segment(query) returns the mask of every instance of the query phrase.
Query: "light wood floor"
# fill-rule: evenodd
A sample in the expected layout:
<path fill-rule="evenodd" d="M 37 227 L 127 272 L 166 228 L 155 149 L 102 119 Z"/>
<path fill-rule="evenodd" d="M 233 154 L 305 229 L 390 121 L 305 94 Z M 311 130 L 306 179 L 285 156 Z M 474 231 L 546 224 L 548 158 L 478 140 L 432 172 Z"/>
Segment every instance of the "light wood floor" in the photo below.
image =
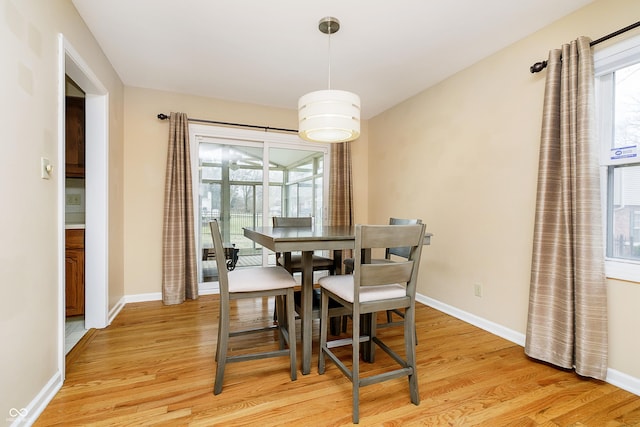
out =
<path fill-rule="evenodd" d="M 36 426 L 63 425 L 184 425 L 335 426 L 351 424 L 351 384 L 329 361 L 326 375 L 317 375 L 317 322 L 312 372 L 292 383 L 289 378 L 287 357 L 227 365 L 223 393 L 213 397 L 214 360 L 217 326 L 218 295 L 174 306 L 164 306 L 159 302 L 128 304 L 108 328 L 91 333 L 69 354 L 66 380 L 63 387 L 36 422 Z M 419 379 L 421 403 L 418 407 L 410 403 L 406 378 L 362 388 L 360 402 L 360 425 L 501 426 L 640 426 L 640 397 L 605 383 L 586 379 L 527 359 L 521 347 L 421 304 L 417 310 Z M 259 299 L 237 307 L 238 321 L 271 321 L 272 301 Z M 387 329 L 379 331 L 394 347 L 401 346 L 401 332 Z M 393 363 L 379 350 L 375 364 L 362 366 L 371 372 Z M 277 345 L 272 332 L 262 336 L 272 346 Z M 233 351 L 242 351 L 248 342 L 239 340 Z"/>

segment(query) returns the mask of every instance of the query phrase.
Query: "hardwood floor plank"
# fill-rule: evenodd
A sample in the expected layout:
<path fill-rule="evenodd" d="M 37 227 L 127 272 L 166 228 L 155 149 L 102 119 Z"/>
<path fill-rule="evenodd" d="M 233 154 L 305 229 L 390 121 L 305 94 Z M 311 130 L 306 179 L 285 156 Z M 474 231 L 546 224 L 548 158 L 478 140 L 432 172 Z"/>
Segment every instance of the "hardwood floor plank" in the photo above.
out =
<path fill-rule="evenodd" d="M 217 333 L 218 295 L 211 295 L 176 306 L 163 306 L 161 302 L 128 304 L 108 328 L 93 332 L 86 343 L 80 345 L 67 366 L 67 376 L 64 385 L 36 422 L 35 426 L 104 425 L 209 426 L 213 425 L 308 426 L 334 426 L 351 425 L 351 384 L 333 364 L 328 363 L 325 375 L 317 375 L 318 322 L 314 321 L 314 354 L 311 373 L 290 382 L 287 357 L 227 364 L 223 393 L 215 397 L 212 393 L 215 365 L 214 358 Z M 495 426 L 640 426 L 640 397 L 599 381 L 582 379 L 572 373 L 529 360 L 519 346 L 428 307 L 420 305 L 416 309 L 418 374 L 421 402 L 419 406 L 411 404 L 406 378 L 363 387 L 360 399 L 360 425 Z M 272 323 L 273 303 L 272 299 L 257 299 L 236 305 L 232 314 L 235 324 Z M 258 336 L 237 338 L 232 341 L 232 351 L 239 353 L 257 344 L 264 349 L 278 348 L 277 334 L 268 332 Z M 403 353 L 401 328 L 386 328 L 379 331 L 386 343 Z M 391 359 L 380 350 L 374 364 L 362 364 L 363 375 L 370 375 L 392 365 Z M 340 349 L 340 354 L 349 359 L 349 349 Z"/>

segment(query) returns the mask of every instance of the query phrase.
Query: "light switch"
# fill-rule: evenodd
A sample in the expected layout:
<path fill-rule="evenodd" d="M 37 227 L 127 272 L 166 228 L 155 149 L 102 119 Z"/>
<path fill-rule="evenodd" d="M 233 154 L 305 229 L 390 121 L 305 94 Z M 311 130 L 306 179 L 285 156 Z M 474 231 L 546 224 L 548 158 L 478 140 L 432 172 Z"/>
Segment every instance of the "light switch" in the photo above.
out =
<path fill-rule="evenodd" d="M 42 157 L 41 158 L 41 178 L 44 179 L 50 179 L 53 168 L 51 164 L 49 159 Z"/>

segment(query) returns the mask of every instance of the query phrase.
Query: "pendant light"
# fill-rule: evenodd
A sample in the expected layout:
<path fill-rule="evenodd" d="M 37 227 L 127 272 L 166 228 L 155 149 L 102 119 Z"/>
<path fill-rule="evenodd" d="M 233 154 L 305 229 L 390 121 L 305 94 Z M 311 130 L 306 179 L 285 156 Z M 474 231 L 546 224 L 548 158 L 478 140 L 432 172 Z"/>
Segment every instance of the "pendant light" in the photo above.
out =
<path fill-rule="evenodd" d="M 360 97 L 352 92 L 331 89 L 331 62 L 330 41 L 331 35 L 339 30 L 340 24 L 337 18 L 331 17 L 324 17 L 319 22 L 319 30 L 329 36 L 329 60 L 328 89 L 311 92 L 300 97 L 298 104 L 299 128 L 299 136 L 307 141 L 316 142 L 325 142 L 334 143 L 351 141 L 358 138 L 360 134 Z"/>

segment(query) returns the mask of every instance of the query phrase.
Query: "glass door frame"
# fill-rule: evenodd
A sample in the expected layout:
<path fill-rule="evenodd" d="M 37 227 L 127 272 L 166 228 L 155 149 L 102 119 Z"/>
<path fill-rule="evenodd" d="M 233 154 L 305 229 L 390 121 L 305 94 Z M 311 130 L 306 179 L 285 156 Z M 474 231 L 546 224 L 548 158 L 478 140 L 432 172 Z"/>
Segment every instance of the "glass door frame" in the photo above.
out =
<path fill-rule="evenodd" d="M 324 205 L 322 210 L 323 222 L 326 222 L 328 213 L 328 198 L 330 158 L 328 144 L 312 143 L 303 140 L 296 134 L 279 133 L 227 127 L 190 123 L 189 128 L 190 153 L 191 157 L 194 224 L 194 228 L 198 270 L 198 281 L 201 288 L 203 287 L 202 274 L 202 261 L 198 251 L 200 245 L 200 230 L 199 193 L 200 180 L 199 167 L 199 145 L 218 138 L 222 144 L 243 146 L 248 145 L 254 147 L 261 145 L 263 150 L 263 181 L 262 220 L 263 224 L 267 224 L 269 219 L 269 195 L 268 186 L 270 149 L 274 148 L 323 152 L 324 158 L 324 164 L 322 197 Z M 262 251 L 262 265 L 267 266 L 268 251 Z"/>

